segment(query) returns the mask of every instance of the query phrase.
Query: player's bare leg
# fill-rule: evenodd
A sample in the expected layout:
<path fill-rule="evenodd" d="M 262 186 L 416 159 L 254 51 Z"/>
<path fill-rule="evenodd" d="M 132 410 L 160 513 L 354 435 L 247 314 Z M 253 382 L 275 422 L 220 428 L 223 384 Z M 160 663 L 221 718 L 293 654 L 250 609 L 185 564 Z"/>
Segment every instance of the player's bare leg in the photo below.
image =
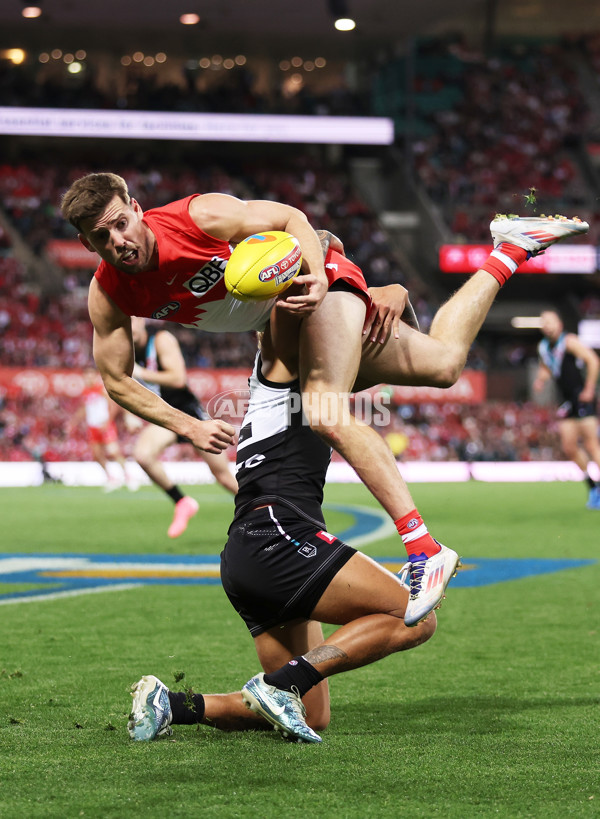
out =
<path fill-rule="evenodd" d="M 264 633 L 257 638 L 256 645 L 259 660 L 265 672 L 274 671 L 290 660 L 298 653 L 303 654 L 324 641 L 321 623 L 313 621 L 294 624 L 287 624 Z M 204 712 L 200 723 L 225 731 L 262 730 L 272 729 L 271 725 L 259 714 L 249 709 L 243 700 L 241 690 L 233 693 L 204 695 Z M 328 725 L 330 720 L 329 689 L 327 680 L 324 680 L 305 695 L 304 702 L 307 712 L 307 722 L 315 730 L 322 730 Z"/>
<path fill-rule="evenodd" d="M 583 235 L 589 228 L 588 224 L 577 219 L 547 217 L 498 217 L 492 221 L 490 228 L 495 248 L 482 268 L 465 283 L 437 313 L 428 336 L 419 334 L 402 324 L 400 338 L 391 338 L 383 345 L 365 345 L 356 387 L 359 389 L 379 383 L 425 385 L 447 387 L 455 383 L 465 365 L 468 352 L 500 288 L 530 255 L 537 255 L 558 241 Z"/>
<path fill-rule="evenodd" d="M 147 424 L 136 439 L 133 454 L 136 461 L 155 484 L 165 491 L 173 487 L 173 482 L 169 479 L 163 466 L 159 459 L 167 447 L 175 443 L 177 439 L 176 434 L 170 430 L 151 424 Z"/>
<path fill-rule="evenodd" d="M 182 692 L 173 692 L 156 677 L 150 675 L 144 677 L 132 687 L 133 705 L 128 727 L 132 739 L 145 741 L 172 734 L 171 725 L 186 725 L 201 724 L 225 731 L 272 730 L 273 726 L 259 714 L 249 709 L 243 699 L 241 691 L 218 694 L 200 694 L 192 691 Z M 305 653 L 322 643 L 324 639 L 321 623 L 313 621 L 289 624 L 264 633 L 258 638 L 257 649 L 259 659 L 265 671 L 274 671 L 299 653 Z M 307 708 L 307 718 L 317 731 L 326 727 L 330 718 L 328 681 L 324 680 L 307 693 L 304 701 Z"/>
<path fill-rule="evenodd" d="M 499 283 L 484 270 L 480 270 L 471 277 L 437 312 L 427 335 L 400 323 L 398 339 L 391 333 L 384 345 L 364 343 L 355 389 L 363 389 L 380 383 L 448 387 L 455 383 L 464 368 L 470 348 L 478 333 L 500 288 Z"/>
<path fill-rule="evenodd" d="M 317 311 L 303 321 L 300 334 L 300 377 L 302 386 L 304 411 L 313 430 L 346 459 L 372 494 L 394 521 L 405 546 L 411 565 L 411 599 L 406 611 L 406 625 L 415 625 L 440 603 L 450 579 L 454 576 L 459 560 L 457 553 L 433 540 L 417 510 L 409 490 L 399 471 L 394 456 L 385 441 L 374 429 L 353 416 L 349 408 L 349 394 L 355 382 L 361 354 L 362 335 L 366 306 L 360 297 L 345 291 L 334 291 L 328 293 Z"/>
<path fill-rule="evenodd" d="M 107 460 L 105 452 L 105 448 L 103 444 L 94 441 L 90 444 L 93 457 L 96 462 L 100 464 L 106 475 L 108 480 L 110 477 L 107 466 Z"/>
<path fill-rule="evenodd" d="M 562 451 L 567 458 L 575 463 L 586 477 L 586 481 L 589 486 L 589 495 L 586 508 L 600 511 L 600 491 L 598 482 L 592 478 L 589 472 L 589 462 L 595 462 L 600 470 L 600 444 L 598 440 L 598 421 L 596 417 L 591 416 L 583 419 L 571 418 L 561 420 L 558 425 Z"/>
<path fill-rule="evenodd" d="M 238 489 L 237 482 L 229 467 L 229 461 L 225 452 L 217 454 L 209 453 L 197 450 L 205 461 L 217 482 L 227 490 L 235 495 Z"/>
<path fill-rule="evenodd" d="M 361 351 L 361 331 L 366 312 L 365 304 L 357 295 L 343 291 L 335 291 L 327 294 L 318 311 L 303 321 L 300 336 L 300 378 L 302 386 L 304 411 L 313 430 L 346 459 L 382 506 L 395 521 L 414 508 L 414 503 L 407 487 L 400 474 L 392 452 L 378 433 L 350 413 L 349 394 L 356 378 Z"/>
<path fill-rule="evenodd" d="M 259 661 L 265 673 L 274 672 L 297 655 L 302 655 L 325 642 L 321 623 L 314 620 L 306 622 L 285 624 L 267 631 L 255 638 L 255 646 Z M 302 699 L 306 712 L 306 722 L 315 731 L 324 730 L 330 723 L 330 694 L 327 680 L 323 680 L 311 689 Z"/>
<path fill-rule="evenodd" d="M 598 419 L 594 416 L 590 416 L 579 420 L 582 447 L 587 454 L 589 460 L 594 461 L 600 471 L 600 442 L 598 436 Z"/>
<path fill-rule="evenodd" d="M 140 466 L 155 484 L 161 488 L 175 503 L 174 517 L 168 531 L 169 537 L 178 537 L 185 531 L 190 519 L 197 514 L 199 507 L 197 501 L 190 497 L 182 494 L 178 487 L 168 476 L 159 458 L 166 448 L 177 441 L 177 435 L 170 430 L 149 423 L 142 431 L 138 437 L 134 448 L 134 457 Z"/>
<path fill-rule="evenodd" d="M 396 652 L 416 647 L 430 638 L 436 630 L 436 620 L 433 612 L 415 627 L 409 628 L 404 624 L 404 617 L 409 598 L 408 590 L 395 576 L 358 551 L 335 576 L 312 612 L 313 619 L 342 625 L 331 636 L 307 652 L 299 653 L 276 671 L 255 676 L 242 688 L 242 695 L 247 703 L 259 711 L 280 730 L 304 739 L 301 727 L 290 725 L 285 714 L 280 714 L 278 706 L 288 696 L 301 697 L 305 705 L 314 686 L 319 686 L 329 676 L 369 664 Z M 273 632 L 258 636 L 255 641 L 259 658 L 275 636 Z M 304 741 L 320 741 L 318 736 Z"/>

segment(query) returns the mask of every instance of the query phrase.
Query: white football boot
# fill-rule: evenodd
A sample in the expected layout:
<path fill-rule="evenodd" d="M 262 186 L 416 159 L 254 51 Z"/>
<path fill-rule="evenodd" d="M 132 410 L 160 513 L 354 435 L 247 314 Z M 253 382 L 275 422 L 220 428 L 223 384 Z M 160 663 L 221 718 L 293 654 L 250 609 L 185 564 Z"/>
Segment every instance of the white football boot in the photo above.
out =
<path fill-rule="evenodd" d="M 524 248 L 532 257 L 541 253 L 553 244 L 564 239 L 573 238 L 586 233 L 589 229 L 589 224 L 577 218 L 569 219 L 563 216 L 533 217 L 505 216 L 499 213 L 490 224 L 490 229 L 495 249 L 504 242 Z"/>
<path fill-rule="evenodd" d="M 460 565 L 460 558 L 456 552 L 440 544 L 440 551 L 429 558 L 424 554 L 419 556 L 411 555 L 411 562 L 407 563 L 401 571 L 401 578 L 403 582 L 408 573 L 410 577 L 410 595 L 404 618 L 405 626 L 414 626 L 426 618 L 431 611 L 439 607 L 445 595 L 445 590 L 451 578 L 455 576 Z"/>

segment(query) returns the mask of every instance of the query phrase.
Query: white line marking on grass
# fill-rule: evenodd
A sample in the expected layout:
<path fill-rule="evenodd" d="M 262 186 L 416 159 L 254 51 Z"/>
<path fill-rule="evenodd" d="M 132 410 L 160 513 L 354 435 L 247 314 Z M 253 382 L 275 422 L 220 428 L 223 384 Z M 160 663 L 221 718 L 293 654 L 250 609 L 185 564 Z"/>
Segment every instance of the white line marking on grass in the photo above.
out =
<path fill-rule="evenodd" d="M 111 591 L 123 591 L 142 587 L 146 584 L 140 583 L 128 583 L 126 584 L 118 584 L 87 588 L 39 594 L 34 594 L 27 596 L 0 599 L 0 605 L 4 605 L 42 601 L 79 596 L 89 594 Z"/>

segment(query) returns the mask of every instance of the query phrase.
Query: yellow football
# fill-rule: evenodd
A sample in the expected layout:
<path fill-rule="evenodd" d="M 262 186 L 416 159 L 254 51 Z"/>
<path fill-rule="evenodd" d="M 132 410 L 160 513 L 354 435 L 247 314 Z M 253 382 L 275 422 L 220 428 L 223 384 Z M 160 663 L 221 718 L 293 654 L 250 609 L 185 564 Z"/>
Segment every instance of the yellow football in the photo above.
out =
<path fill-rule="evenodd" d="M 236 298 L 242 301 L 263 301 L 278 296 L 288 288 L 300 270 L 302 259 L 300 244 L 293 235 L 280 231 L 268 231 L 255 234 L 245 239 L 236 246 L 225 268 L 224 280 L 228 291 Z"/>

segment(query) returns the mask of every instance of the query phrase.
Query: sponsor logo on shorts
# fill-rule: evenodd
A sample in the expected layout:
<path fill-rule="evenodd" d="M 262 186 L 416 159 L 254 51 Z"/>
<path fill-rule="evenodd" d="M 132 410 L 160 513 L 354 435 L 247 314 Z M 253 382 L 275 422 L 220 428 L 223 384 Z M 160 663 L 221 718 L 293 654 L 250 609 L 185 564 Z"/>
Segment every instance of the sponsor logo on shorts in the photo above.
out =
<path fill-rule="evenodd" d="M 317 552 L 317 547 L 309 543 L 305 543 L 298 549 L 298 553 L 304 557 L 309 558 L 316 556 Z"/>
<path fill-rule="evenodd" d="M 336 540 L 336 536 L 329 533 L 323 530 L 322 530 L 318 532 L 317 531 L 316 536 L 325 541 L 329 543 L 332 543 Z"/>
<path fill-rule="evenodd" d="M 157 310 L 152 314 L 152 319 L 164 319 L 168 315 L 172 314 L 180 309 L 180 302 L 172 301 Z"/>

